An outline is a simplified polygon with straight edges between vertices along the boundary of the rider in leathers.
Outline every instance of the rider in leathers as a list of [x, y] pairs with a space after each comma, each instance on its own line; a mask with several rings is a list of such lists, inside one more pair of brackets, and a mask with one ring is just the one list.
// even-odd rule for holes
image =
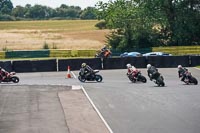
[[189, 70], [185, 68], [180, 65], [178, 65], [178, 75], [180, 79], [181, 77], [181, 81], [184, 81], [187, 75], [186, 76], [186, 72]]
[[148, 64], [147, 67], [147, 72], [150, 79], [150, 80], [155, 79], [157, 79], [159, 75], [158, 69], [154, 66], [153, 66], [150, 64]]
[[130, 66], [132, 65], [130, 64], [125, 65], [127, 66], [127, 71], [128, 69], [127, 75], [133, 75], [134, 79], [136, 77], [139, 70], [137, 70], [134, 66]]
[[6, 77], [8, 73], [6, 70], [1, 67], [0, 68], [0, 80], [4, 80]]
[[85, 77], [92, 76], [94, 76], [93, 71], [93, 70], [90, 66], [85, 63], [81, 63], [83, 64], [81, 66], [84, 72]]

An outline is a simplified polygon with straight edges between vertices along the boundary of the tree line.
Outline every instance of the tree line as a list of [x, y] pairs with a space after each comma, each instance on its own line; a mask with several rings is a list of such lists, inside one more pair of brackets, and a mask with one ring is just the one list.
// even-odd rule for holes
[[113, 49], [127, 51], [140, 48], [146, 48], [156, 46], [171, 46], [194, 45], [200, 45], [200, 0], [116, 0], [112, 1], [112, 0], [107, 3], [99, 2], [96, 7], [98, 11], [98, 19], [104, 19], [105, 21], [106, 27], [112, 29], [112, 33], [107, 36], [107, 43], [111, 45]]
[[11, 0], [0, 0], [0, 20], [36, 20], [55, 19], [96, 19], [95, 8], [93, 7], [88, 7], [82, 10], [79, 6], [69, 6], [65, 4], [61, 4], [60, 7], [56, 8], [55, 9], [50, 7], [37, 4], [32, 6], [33, 5], [28, 4], [24, 6], [25, 7], [19, 5], [15, 7], [14, 8]]

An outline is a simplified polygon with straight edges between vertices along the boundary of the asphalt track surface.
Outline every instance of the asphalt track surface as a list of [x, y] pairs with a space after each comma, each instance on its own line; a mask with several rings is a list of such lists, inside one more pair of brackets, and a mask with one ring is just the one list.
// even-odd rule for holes
[[[109, 70], [100, 72], [104, 78], [103, 83], [84, 83], [83, 85], [86, 89], [87, 92], [110, 126], [114, 133], [200, 133], [200, 89], [199, 85], [186, 85], [178, 80], [177, 69], [159, 69], [165, 79], [166, 87], [157, 87], [153, 82], [148, 79], [147, 83], [132, 83], [127, 79], [126, 74], [126, 70]], [[189, 68], [193, 75], [200, 81], [200, 70], [193, 68]], [[144, 76], [147, 77], [147, 73], [145, 69], [141, 69]]]
[[[164, 87], [159, 87], [148, 79], [146, 83], [131, 83], [126, 76], [126, 69], [116, 70], [103, 70], [99, 73], [104, 77], [103, 82], [99, 83], [93, 82], [80, 83], [77, 79], [65, 79], [66, 75], [66, 72], [38, 73], [19, 73], [20, 81], [19, 86], [32, 85], [30, 86], [43, 85], [59, 85], [63, 86], [78, 85], [82, 85], [114, 133], [200, 133], [200, 89], [199, 85], [186, 85], [178, 80], [177, 69], [168, 68], [160, 69], [159, 70], [164, 77], [166, 86]], [[12, 90], [15, 85], [11, 83], [3, 83], [1, 86], [0, 92]], [[200, 70], [193, 68], [189, 68], [193, 75], [200, 81]], [[61, 128], [64, 121], [62, 117], [59, 113], [57, 121], [61, 121]], [[145, 77], [147, 77], [146, 69], [140, 69]], [[63, 127], [61, 132], [68, 132], [67, 128]], [[0, 125], [0, 132], [5, 132], [1, 128], [7, 125]], [[59, 133], [58, 127], [53, 129]], [[77, 76], [78, 70], [73, 73]], [[16, 93], [20, 93], [20, 89], [16, 92]], [[1, 115], [4, 110], [0, 110]], [[0, 118], [2, 120], [2, 114]]]

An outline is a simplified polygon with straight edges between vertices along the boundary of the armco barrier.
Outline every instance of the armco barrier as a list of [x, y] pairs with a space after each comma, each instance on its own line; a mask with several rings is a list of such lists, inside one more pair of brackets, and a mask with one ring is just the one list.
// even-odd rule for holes
[[169, 53], [173, 55], [200, 55], [200, 45], [197, 45], [193, 46], [177, 46], [161, 47], [152, 47], [152, 51], [154, 52], [158, 52], [157, 51]]
[[36, 58], [45, 57], [49, 57], [49, 50], [38, 50], [36, 51], [8, 51], [5, 53], [5, 57], [8, 58]]
[[48, 56], [53, 57], [94, 57], [96, 53], [96, 50], [50, 50], [50, 55]]
[[179, 65], [181, 65], [185, 67], [189, 67], [190, 66], [189, 61], [189, 56], [148, 56], [147, 58], [146, 56], [147, 64], [149, 64], [153, 65], [159, 68], [176, 67]]
[[126, 64], [131, 63], [129, 64], [133, 65], [138, 68], [142, 68], [146, 67], [146, 61], [145, 57], [127, 57], [125, 58], [111, 58], [103, 59], [103, 69], [122, 69], [126, 68]]
[[59, 71], [67, 71], [67, 67], [70, 66], [71, 70], [79, 70], [81, 66], [81, 65], [83, 62], [87, 64], [93, 68], [94, 69], [100, 69], [102, 68], [101, 59], [99, 58], [91, 58], [87, 59], [59, 59], [58, 62], [58, 67]]
[[17, 61], [13, 61], [13, 68], [15, 72], [42, 72], [55, 71], [57, 70], [56, 63], [56, 59], [52, 59], [50, 60], [36, 60], [30, 61], [32, 60]]
[[71, 50], [50, 50], [49, 58], [50, 57], [71, 57]]
[[5, 59], [5, 51], [0, 51], [0, 59]]
[[5, 70], [9, 72], [13, 71], [11, 61], [0, 61], [0, 67], [4, 68]]
[[78, 57], [94, 57], [97, 51], [95, 50], [78, 50]]

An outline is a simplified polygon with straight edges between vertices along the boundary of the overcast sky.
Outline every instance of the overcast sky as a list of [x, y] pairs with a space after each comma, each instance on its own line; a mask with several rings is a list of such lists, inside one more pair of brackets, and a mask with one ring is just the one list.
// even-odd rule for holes
[[107, 2], [110, 0], [11, 0], [13, 4], [14, 8], [17, 5], [25, 6], [27, 4], [31, 4], [32, 6], [36, 4], [44, 5], [54, 8], [58, 7], [62, 4], [65, 4], [69, 6], [78, 6], [82, 8], [83, 9], [89, 6], [94, 7], [97, 2], [100, 1]]

